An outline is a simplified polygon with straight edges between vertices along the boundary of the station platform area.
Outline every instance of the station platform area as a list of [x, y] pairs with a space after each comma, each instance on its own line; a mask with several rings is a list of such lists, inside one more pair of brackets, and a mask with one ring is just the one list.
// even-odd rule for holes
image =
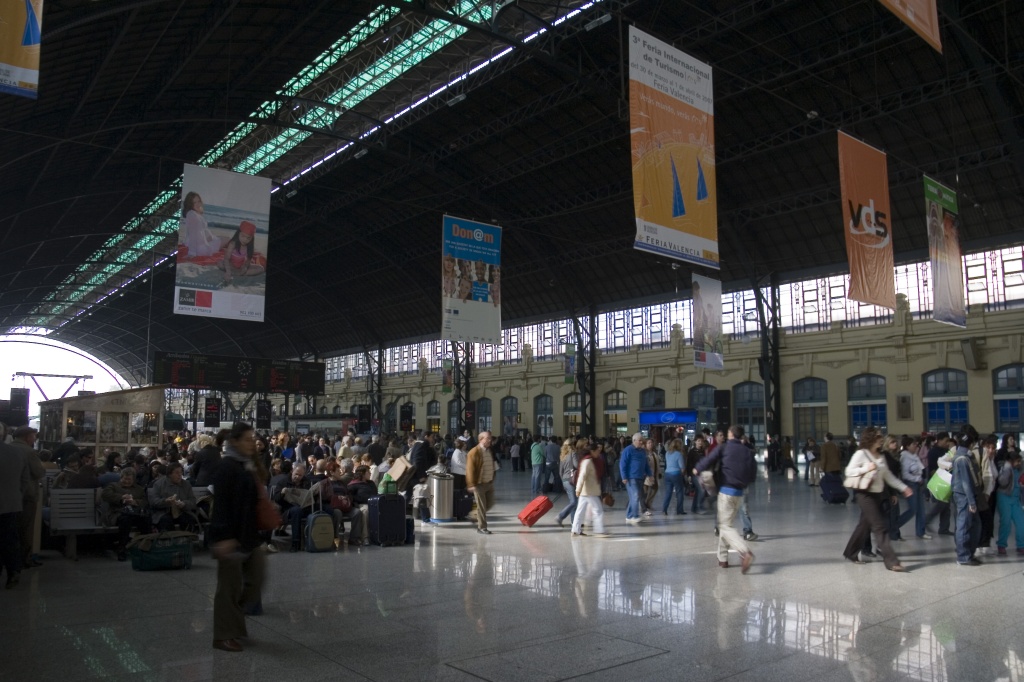
[[211, 649], [216, 566], [207, 553], [198, 552], [191, 571], [141, 572], [107, 557], [84, 555], [75, 563], [54, 552], [44, 553], [44, 567], [24, 571], [18, 588], [0, 593], [0, 637], [6, 643], [0, 669], [2, 682], [103, 680], [189, 682], [195, 681], [438, 680], [452, 681], [655, 680], [971, 681], [1024, 679], [1023, 557], [987, 556], [978, 568], [956, 565], [952, 537], [910, 538], [893, 544], [909, 573], [887, 572], [880, 561], [854, 566], [841, 553], [860, 513], [854, 504], [829, 506], [804, 481], [762, 475], [750, 493], [756, 560], [748, 575], [741, 574], [737, 556], [728, 570], [717, 567], [713, 515], [662, 516], [659, 495], [653, 520], [635, 527], [624, 522], [625, 493], [616, 493], [616, 504], [605, 516], [609, 538], [574, 537], [554, 522], [565, 497], [532, 530], [521, 526], [515, 516], [530, 498], [530, 472], [499, 471], [489, 536], [478, 534], [467, 521], [416, 530], [415, 544], [397, 547], [347, 547], [321, 554], [283, 552], [269, 556], [262, 615], [247, 619], [249, 635], [240, 654]]

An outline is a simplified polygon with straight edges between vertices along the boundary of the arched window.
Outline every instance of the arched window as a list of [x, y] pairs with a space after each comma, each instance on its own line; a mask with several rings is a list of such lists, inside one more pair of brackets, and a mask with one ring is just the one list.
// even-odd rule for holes
[[850, 378], [847, 383], [849, 416], [850, 420], [850, 432], [855, 440], [859, 439], [860, 434], [865, 427], [873, 426], [881, 429], [883, 433], [887, 431], [887, 423], [886, 380], [883, 376], [872, 374], [862, 374]]
[[428, 417], [440, 417], [440, 403], [436, 400], [432, 400], [427, 403], [427, 409], [426, 413]]
[[967, 375], [964, 371], [944, 368], [932, 371], [923, 375], [923, 395], [925, 419], [925, 429], [930, 432], [949, 431], [956, 431], [964, 424], [969, 423], [969, 414], [967, 394]]
[[793, 383], [794, 430], [794, 452], [800, 452], [803, 444], [807, 438], [813, 438], [818, 442], [823, 441], [825, 433], [830, 432], [828, 410], [828, 389], [826, 380], [811, 377], [799, 380]]
[[766, 444], [766, 439], [764, 411], [764, 388], [762, 384], [754, 382], [744, 382], [733, 387], [733, 404], [735, 416], [734, 422], [743, 427], [745, 431], [754, 441], [758, 449], [763, 448]]
[[553, 400], [552, 396], [545, 394], [537, 396], [534, 400], [534, 409], [536, 429], [536, 433], [541, 435], [548, 436], [554, 435], [553, 412]]
[[501, 400], [502, 431], [505, 436], [512, 436], [516, 435], [519, 427], [519, 413], [518, 398], [511, 396], [507, 396]]
[[714, 431], [717, 425], [717, 415], [714, 402], [715, 387], [707, 384], [702, 384], [689, 389], [689, 408], [697, 410], [698, 423], [697, 428], [700, 432], [705, 428]]
[[1021, 414], [1024, 407], [1024, 364], [1016, 364], [996, 369], [993, 373], [993, 388], [995, 401], [996, 432], [1021, 432]]
[[493, 433], [492, 409], [492, 401], [487, 398], [479, 398], [476, 402], [477, 433], [484, 431], [488, 431]]
[[333, 415], [338, 416], [342, 415], [342, 409], [340, 405], [335, 405], [333, 408]]
[[394, 434], [397, 430], [397, 405], [395, 401], [387, 404], [384, 417], [384, 432]]
[[567, 436], [581, 434], [581, 423], [582, 414], [581, 405], [581, 394], [577, 392], [566, 395], [563, 399], [563, 417], [562, 432]]
[[320, 407], [320, 414], [323, 415], [327, 415], [328, 413], [328, 408], [325, 404]]
[[651, 387], [640, 392], [640, 409], [665, 409], [665, 392], [663, 389]]
[[627, 395], [624, 391], [618, 390], [610, 390], [604, 396], [604, 409], [605, 433], [610, 436], [616, 436], [626, 434], [628, 430], [627, 415]]

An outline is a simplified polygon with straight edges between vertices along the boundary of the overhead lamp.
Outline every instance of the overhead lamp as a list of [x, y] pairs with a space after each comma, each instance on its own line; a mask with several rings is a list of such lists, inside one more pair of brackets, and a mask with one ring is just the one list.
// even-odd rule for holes
[[590, 31], [604, 24], [609, 22], [612, 18], [610, 14], [605, 14], [587, 23], [584, 27], [586, 31]]
[[368, 150], [365, 148], [358, 150], [354, 155], [354, 158], [357, 159], [361, 158], [368, 154]]
[[453, 106], [458, 104], [466, 99], [466, 95], [464, 93], [460, 93], [447, 101], [448, 106]]
[[286, 193], [286, 198], [290, 199], [297, 195], [297, 189], [293, 189]]

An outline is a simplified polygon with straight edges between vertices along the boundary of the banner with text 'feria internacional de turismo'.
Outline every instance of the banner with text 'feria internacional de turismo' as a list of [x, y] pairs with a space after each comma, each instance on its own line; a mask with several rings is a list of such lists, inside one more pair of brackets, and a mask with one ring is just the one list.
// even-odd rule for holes
[[448, 216], [443, 217], [442, 278], [442, 339], [454, 341], [498, 344], [502, 343], [500, 280], [501, 227]]
[[186, 164], [184, 168], [176, 272], [174, 312], [178, 314], [255, 321], [264, 321], [271, 180], [267, 178]]
[[35, 99], [38, 88], [43, 0], [0, 0], [0, 91]]
[[957, 195], [955, 190], [944, 186], [932, 178], [924, 176], [927, 225], [933, 292], [933, 320], [966, 328], [966, 310], [961, 249], [959, 240]]
[[936, 50], [941, 53], [942, 49], [936, 0], [880, 0], [881, 4], [898, 17]]
[[889, 308], [895, 310], [896, 302], [893, 247], [892, 243], [886, 154], [841, 132], [838, 136], [841, 193], [846, 241], [850, 271], [849, 299]]
[[716, 269], [720, 267], [717, 233], [717, 199], [715, 165], [712, 67], [630, 26], [629, 40], [631, 155], [636, 226], [635, 248]]

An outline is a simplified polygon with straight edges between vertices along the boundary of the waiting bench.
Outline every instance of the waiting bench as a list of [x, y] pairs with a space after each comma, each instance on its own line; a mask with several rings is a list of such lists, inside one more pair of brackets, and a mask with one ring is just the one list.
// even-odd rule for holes
[[77, 535], [114, 533], [118, 531], [117, 527], [105, 526], [98, 522], [97, 506], [100, 489], [51, 489], [49, 499], [50, 516], [49, 521], [50, 534], [66, 536], [65, 556], [69, 559], [77, 560]]

